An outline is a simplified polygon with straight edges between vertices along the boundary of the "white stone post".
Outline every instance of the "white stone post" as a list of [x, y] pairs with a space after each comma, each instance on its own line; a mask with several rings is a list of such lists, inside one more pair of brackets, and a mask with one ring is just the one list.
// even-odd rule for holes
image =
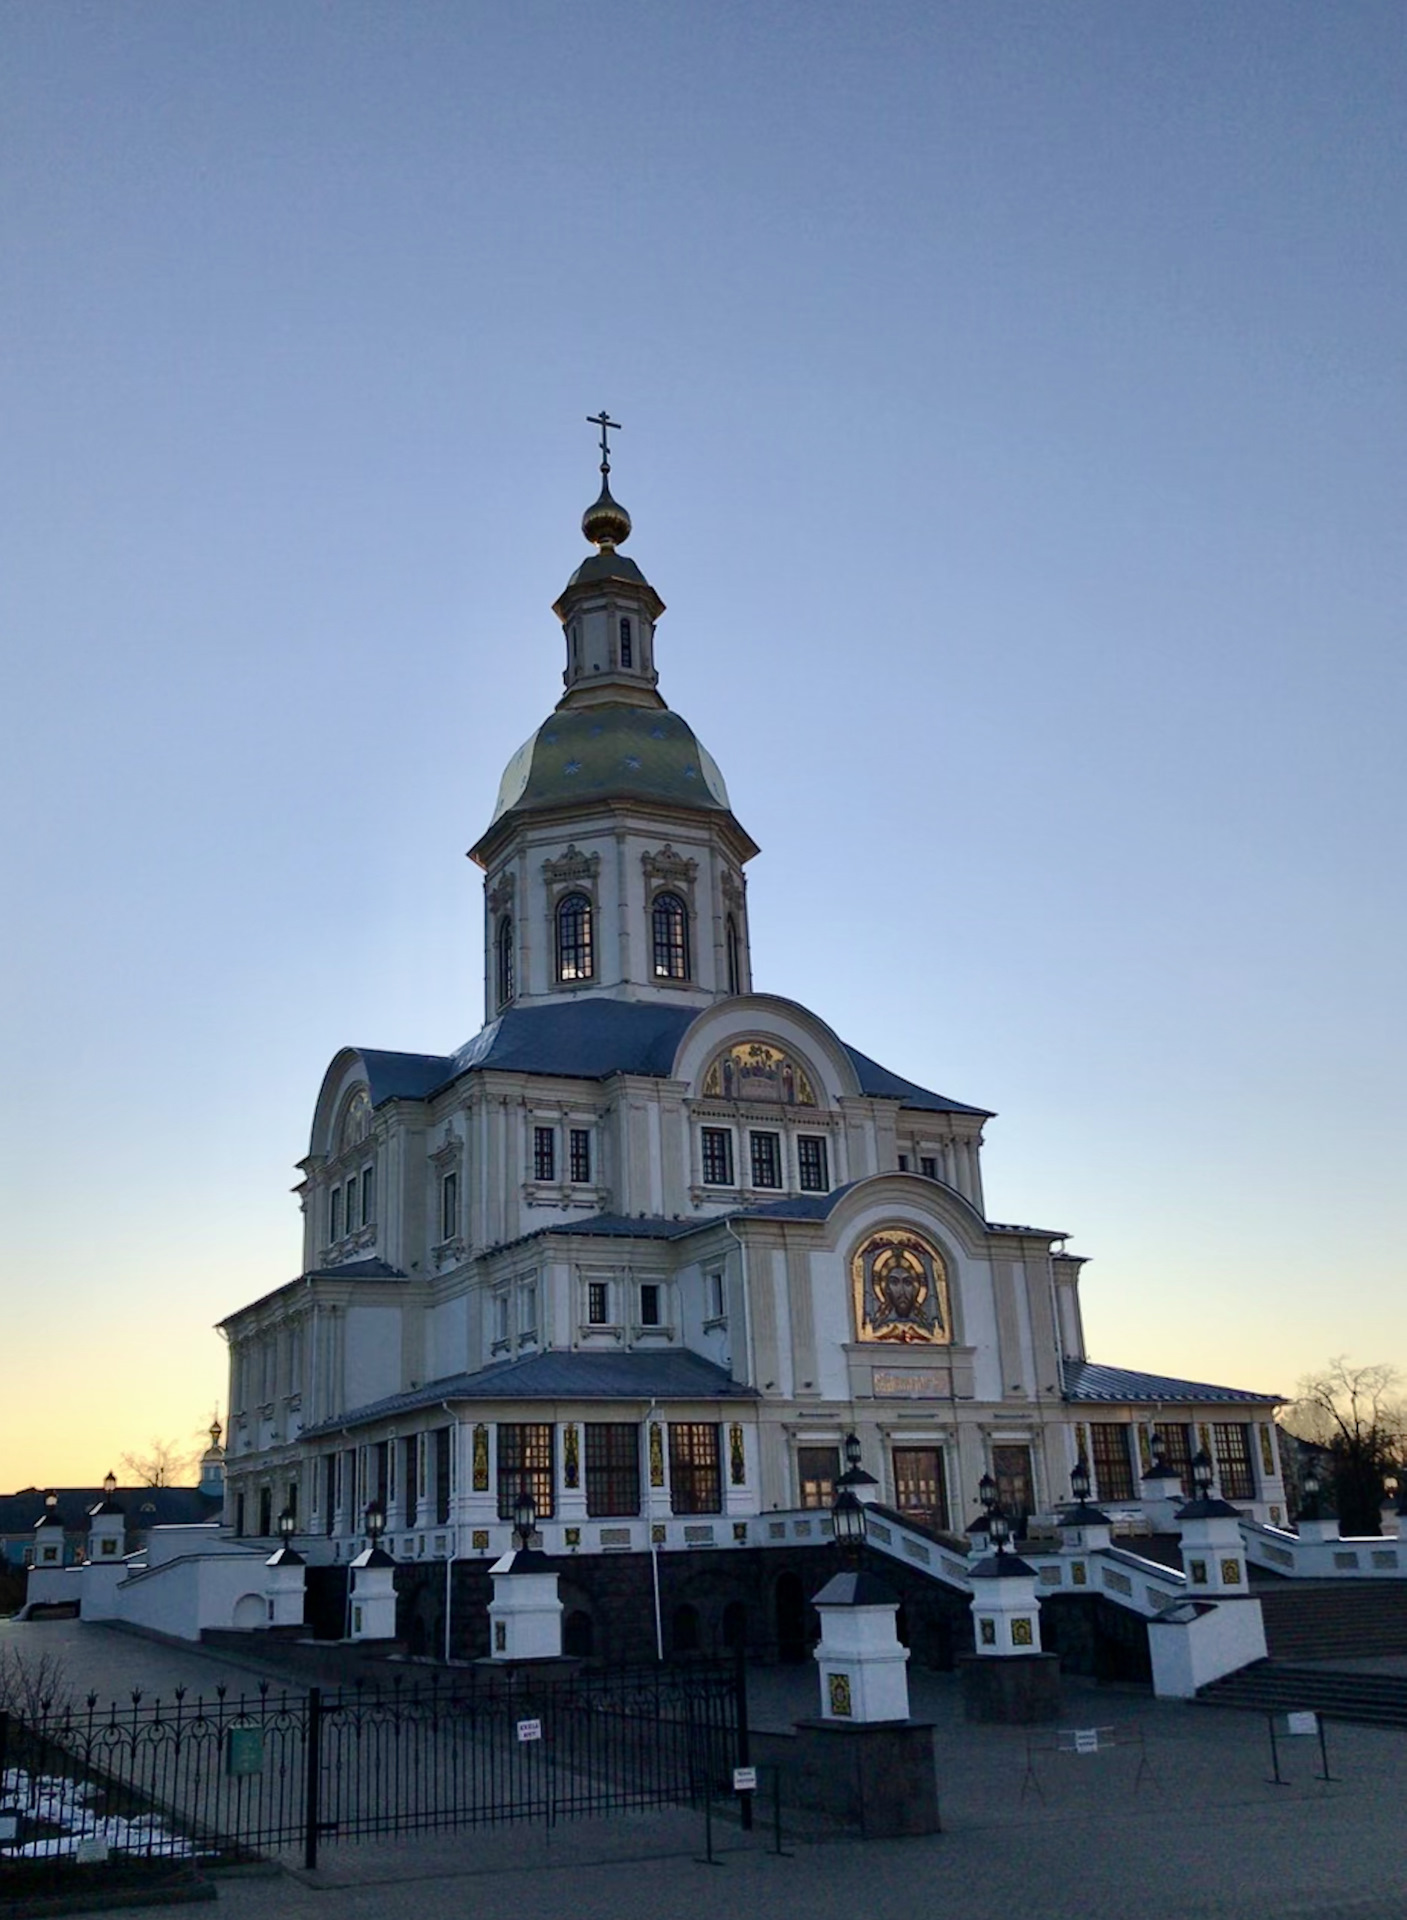
[[1228, 1503], [1212, 1496], [1192, 1500], [1180, 1508], [1176, 1516], [1180, 1534], [1180, 1550], [1187, 1581], [1188, 1598], [1247, 1597], [1247, 1566], [1238, 1511]]
[[506, 1553], [490, 1568], [495, 1594], [489, 1606], [491, 1659], [497, 1662], [553, 1659], [561, 1657], [563, 1607], [558, 1594], [558, 1576], [549, 1568], [543, 1553], [519, 1548]]
[[1042, 1652], [1036, 1570], [1014, 1553], [993, 1553], [971, 1568], [975, 1653], [979, 1656], [994, 1657], [1028, 1656]]
[[834, 1576], [813, 1600], [821, 1620], [821, 1639], [814, 1655], [819, 1667], [822, 1719], [847, 1725], [908, 1720], [909, 1712], [906, 1667], [910, 1652], [899, 1642], [895, 1625], [899, 1601], [884, 1583], [869, 1572], [844, 1571]]
[[301, 1627], [304, 1623], [305, 1585], [305, 1564], [301, 1556], [291, 1547], [281, 1547], [265, 1562], [267, 1571], [266, 1592], [269, 1627]]
[[380, 1546], [370, 1546], [351, 1561], [351, 1640], [356, 1641], [376, 1639], [395, 1639], [396, 1599], [394, 1585], [394, 1561]]

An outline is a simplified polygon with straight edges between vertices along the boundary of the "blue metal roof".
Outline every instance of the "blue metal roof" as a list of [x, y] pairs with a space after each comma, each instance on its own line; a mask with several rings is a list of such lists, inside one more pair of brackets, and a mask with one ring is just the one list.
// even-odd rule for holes
[[[488, 1069], [598, 1080], [619, 1072], [657, 1078], [669, 1077], [684, 1034], [700, 1015], [699, 1010], [592, 996], [533, 1007], [510, 1008], [449, 1057], [359, 1049], [367, 1068], [373, 1106], [392, 1098], [425, 1099], [465, 1072]], [[911, 1109], [989, 1116], [988, 1111], [921, 1088], [846, 1046], [864, 1095], [897, 1099]]]
[[552, 1349], [530, 1357], [448, 1377], [350, 1411], [302, 1432], [304, 1441], [447, 1402], [617, 1400], [635, 1402], [757, 1399], [756, 1390], [733, 1380], [726, 1370], [688, 1350], [627, 1353], [586, 1353]]
[[1102, 1365], [1091, 1362], [1066, 1360], [1062, 1363], [1065, 1397], [1071, 1401], [1097, 1403], [1228, 1403], [1263, 1402], [1270, 1405], [1279, 1404], [1283, 1396], [1238, 1389]]

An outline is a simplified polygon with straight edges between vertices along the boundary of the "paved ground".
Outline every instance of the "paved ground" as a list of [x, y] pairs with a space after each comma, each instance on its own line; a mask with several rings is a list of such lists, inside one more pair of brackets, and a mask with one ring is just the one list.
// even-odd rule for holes
[[[772, 1857], [764, 1821], [750, 1837], [730, 1821], [715, 1833], [721, 1866], [696, 1864], [704, 1839], [702, 1817], [688, 1812], [620, 1817], [608, 1823], [493, 1830], [328, 1849], [320, 1874], [220, 1879], [225, 1920], [377, 1920], [499, 1920], [611, 1920], [638, 1913], [655, 1920], [718, 1920], [748, 1911], [775, 1920], [920, 1920], [953, 1912], [968, 1920], [1151, 1920], [1402, 1920], [1407, 1913], [1407, 1733], [1335, 1725], [1329, 1734], [1330, 1782], [1319, 1781], [1316, 1742], [1286, 1742], [1281, 1763], [1291, 1785], [1271, 1786], [1265, 1724], [1259, 1716], [1151, 1700], [1143, 1692], [1067, 1683], [1065, 1725], [1115, 1727], [1115, 1744], [1089, 1757], [1029, 1748], [1024, 1732], [966, 1726], [951, 1678], [915, 1675], [913, 1710], [936, 1723], [944, 1833], [924, 1841], [860, 1842], [808, 1827], [788, 1832], [789, 1858]], [[166, 1693], [182, 1681], [194, 1692], [255, 1683], [247, 1666], [77, 1623], [0, 1626], [0, 1643], [60, 1652], [80, 1691]], [[814, 1676], [804, 1669], [772, 1670], [751, 1677], [752, 1723], [778, 1729], [814, 1709]]]

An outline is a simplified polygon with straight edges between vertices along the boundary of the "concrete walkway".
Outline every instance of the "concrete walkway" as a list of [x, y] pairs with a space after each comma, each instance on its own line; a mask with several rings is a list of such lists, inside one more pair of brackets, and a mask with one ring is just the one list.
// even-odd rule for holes
[[[230, 1920], [312, 1920], [334, 1909], [341, 1920], [509, 1920], [615, 1920], [638, 1913], [652, 1920], [711, 1920], [746, 1912], [777, 1920], [919, 1920], [952, 1913], [966, 1920], [1151, 1920], [1402, 1920], [1407, 1911], [1407, 1733], [1335, 1724], [1329, 1731], [1330, 1782], [1318, 1780], [1318, 1743], [1296, 1739], [1281, 1746], [1287, 1787], [1272, 1786], [1263, 1717], [1153, 1700], [1141, 1691], [1067, 1682], [1065, 1726], [1114, 1728], [1095, 1755], [1055, 1752], [1019, 1730], [966, 1726], [950, 1676], [914, 1674], [913, 1710], [936, 1724], [944, 1834], [920, 1841], [866, 1842], [825, 1833], [812, 1822], [787, 1823], [790, 1858], [772, 1857], [766, 1819], [751, 1836], [721, 1819], [715, 1835], [721, 1865], [696, 1864], [705, 1840], [701, 1815], [688, 1811], [622, 1816], [607, 1822], [481, 1830], [327, 1848], [317, 1876], [221, 1877], [219, 1898]], [[179, 1682], [208, 1694], [218, 1680], [250, 1690], [258, 1663], [150, 1643], [104, 1628], [61, 1622], [0, 1627], [0, 1643], [60, 1654], [79, 1692], [169, 1694]], [[756, 1670], [750, 1677], [751, 1721], [778, 1730], [815, 1708], [815, 1674], [801, 1668]]]

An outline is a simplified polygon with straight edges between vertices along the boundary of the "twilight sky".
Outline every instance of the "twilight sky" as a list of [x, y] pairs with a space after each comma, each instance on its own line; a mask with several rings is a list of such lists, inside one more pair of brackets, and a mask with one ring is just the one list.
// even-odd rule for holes
[[549, 605], [585, 551], [576, 523], [596, 484], [590, 411], [622, 419], [613, 482], [637, 526], [629, 549], [670, 605], [658, 638], [663, 691], [721, 762], [737, 813], [765, 850], [749, 871], [756, 984], [804, 1000], [863, 1051], [930, 1087], [997, 1110], [984, 1159], [991, 1216], [1067, 1230], [1081, 1253], [1093, 1357], [1280, 1392], [1331, 1353], [1407, 1364], [1403, 1268], [1404, 443], [1406, 18], [1397, 3], [803, 4], [301, 0], [15, 0], [0, 23], [0, 484], [5, 936], [0, 1486], [92, 1481], [154, 1434], [185, 1439], [224, 1397], [220, 1316], [299, 1271], [296, 1176], [323, 1067], [342, 1043], [448, 1052], [480, 1024], [479, 884], [463, 853], [485, 826], [503, 764], [560, 691], [561, 633]]

